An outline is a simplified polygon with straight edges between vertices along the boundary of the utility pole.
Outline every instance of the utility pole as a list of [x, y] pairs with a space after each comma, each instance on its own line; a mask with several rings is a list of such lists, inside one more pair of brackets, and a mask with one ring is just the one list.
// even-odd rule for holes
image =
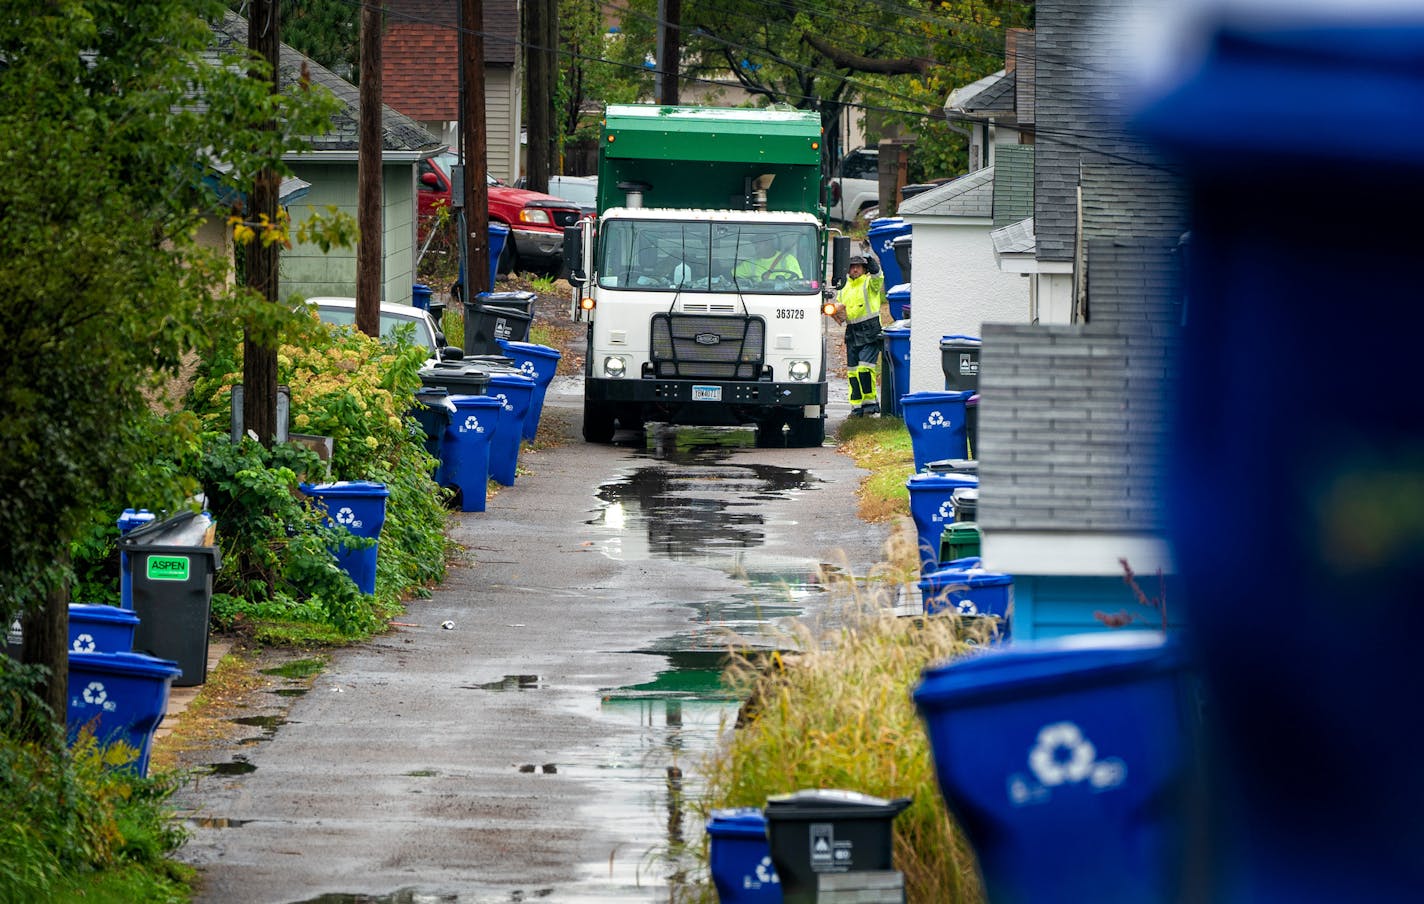
[[[277, 348], [256, 340], [252, 330], [244, 330], [243, 426], [253, 433], [264, 446], [271, 446], [276, 435], [277, 405]], [[279, 92], [280, 0], [251, 0], [248, 24], [248, 47], [270, 65], [270, 92]], [[266, 244], [255, 239], [244, 248], [244, 274], [247, 287], [263, 296], [269, 302], [275, 304], [278, 299], [278, 277], [279, 243]], [[279, 174], [270, 167], [263, 167], [256, 175], [248, 200], [246, 216], [250, 222], [266, 217], [268, 222], [276, 222], [280, 182]], [[268, 120], [262, 127], [265, 131], [275, 131], [276, 123]], [[251, 72], [251, 77], [265, 79], [259, 72]]]
[[527, 139], [527, 156], [524, 174], [527, 188], [535, 191], [546, 192], [551, 171], [550, 150], [552, 143], [552, 100], [555, 72], [551, 62], [553, 58], [553, 47], [548, 40], [550, 18], [556, 14], [552, 0], [527, 0], [523, 4], [523, 29], [526, 44], [524, 89], [528, 104]]
[[658, 25], [656, 49], [658, 72], [657, 101], [663, 105], [675, 105], [679, 103], [680, 49], [680, 12], [681, 0], [658, 0]]
[[361, 7], [360, 38], [358, 186], [358, 229], [355, 322], [358, 330], [374, 338], [380, 335], [379, 313], [382, 290], [383, 219], [382, 214], [382, 103], [381, 38], [385, 0], [365, 0]]
[[[485, 71], [483, 33], [484, 24], [482, 0], [460, 0], [459, 52], [461, 73], [460, 148], [463, 158], [464, 233], [461, 240], [465, 249], [466, 268], [462, 289], [464, 301], [471, 301], [478, 293], [491, 290], [489, 275], [488, 210], [485, 94]], [[475, 347], [475, 322], [468, 315], [465, 319], [465, 348]]]

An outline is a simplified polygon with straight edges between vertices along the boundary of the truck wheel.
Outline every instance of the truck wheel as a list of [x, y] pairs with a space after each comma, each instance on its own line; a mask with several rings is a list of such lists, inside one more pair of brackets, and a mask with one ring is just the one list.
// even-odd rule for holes
[[615, 429], [613, 412], [611, 406], [604, 404], [585, 401], [582, 434], [586, 442], [597, 444], [606, 444], [611, 443]]
[[755, 447], [760, 448], [784, 448], [787, 444], [787, 440], [783, 433], [782, 428], [785, 422], [783, 418], [773, 417], [757, 424], [755, 431]]
[[821, 417], [801, 417], [789, 419], [786, 441], [789, 448], [809, 448], [818, 447], [824, 444], [825, 436], [825, 419]]

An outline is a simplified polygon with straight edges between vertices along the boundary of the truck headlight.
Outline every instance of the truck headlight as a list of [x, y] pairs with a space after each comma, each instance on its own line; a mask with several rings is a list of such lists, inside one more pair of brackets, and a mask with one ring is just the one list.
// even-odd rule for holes
[[809, 361], [800, 360], [790, 361], [788, 371], [791, 379], [795, 381], [804, 381], [810, 378], [812, 367]]
[[522, 222], [541, 225], [551, 225], [551, 220], [549, 215], [546, 211], [539, 209], [525, 208], [520, 211], [519, 217]]
[[619, 378], [623, 377], [626, 371], [626, 359], [616, 356], [609, 356], [604, 359], [603, 366], [604, 374], [609, 377], [615, 378]]

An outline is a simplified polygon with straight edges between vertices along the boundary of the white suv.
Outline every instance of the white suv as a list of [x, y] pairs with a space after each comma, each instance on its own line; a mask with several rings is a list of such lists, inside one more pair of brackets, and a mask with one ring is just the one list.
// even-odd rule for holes
[[867, 220], [873, 217], [879, 208], [878, 148], [859, 148], [848, 153], [843, 157], [830, 183], [829, 198], [829, 212], [831, 219], [850, 224], [860, 220]]

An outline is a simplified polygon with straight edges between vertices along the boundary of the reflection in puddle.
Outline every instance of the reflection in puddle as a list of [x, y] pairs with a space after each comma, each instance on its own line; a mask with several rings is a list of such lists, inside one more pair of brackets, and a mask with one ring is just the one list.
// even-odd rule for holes
[[[292, 904], [464, 904], [460, 894], [423, 892], [407, 889], [403, 889], [388, 895], [377, 895], [342, 893], [331, 893], [304, 899]], [[512, 889], [501, 900], [510, 904], [517, 904], [549, 898], [553, 893], [553, 888], [539, 888], [530, 890]], [[493, 898], [481, 897], [478, 903], [495, 902]], [[477, 904], [473, 899], [468, 899], [470, 904]]]
[[537, 689], [545, 686], [539, 675], [521, 674], [519, 675], [507, 675], [496, 681], [472, 685], [461, 686], [465, 689], [477, 689], [494, 691], [511, 690]]
[[299, 697], [308, 693], [308, 689], [304, 688], [285, 688], [272, 691], [275, 695], [283, 697]]
[[205, 768], [213, 775], [231, 776], [244, 775], [255, 771], [257, 767], [241, 757], [235, 757], [233, 762], [208, 764]]

